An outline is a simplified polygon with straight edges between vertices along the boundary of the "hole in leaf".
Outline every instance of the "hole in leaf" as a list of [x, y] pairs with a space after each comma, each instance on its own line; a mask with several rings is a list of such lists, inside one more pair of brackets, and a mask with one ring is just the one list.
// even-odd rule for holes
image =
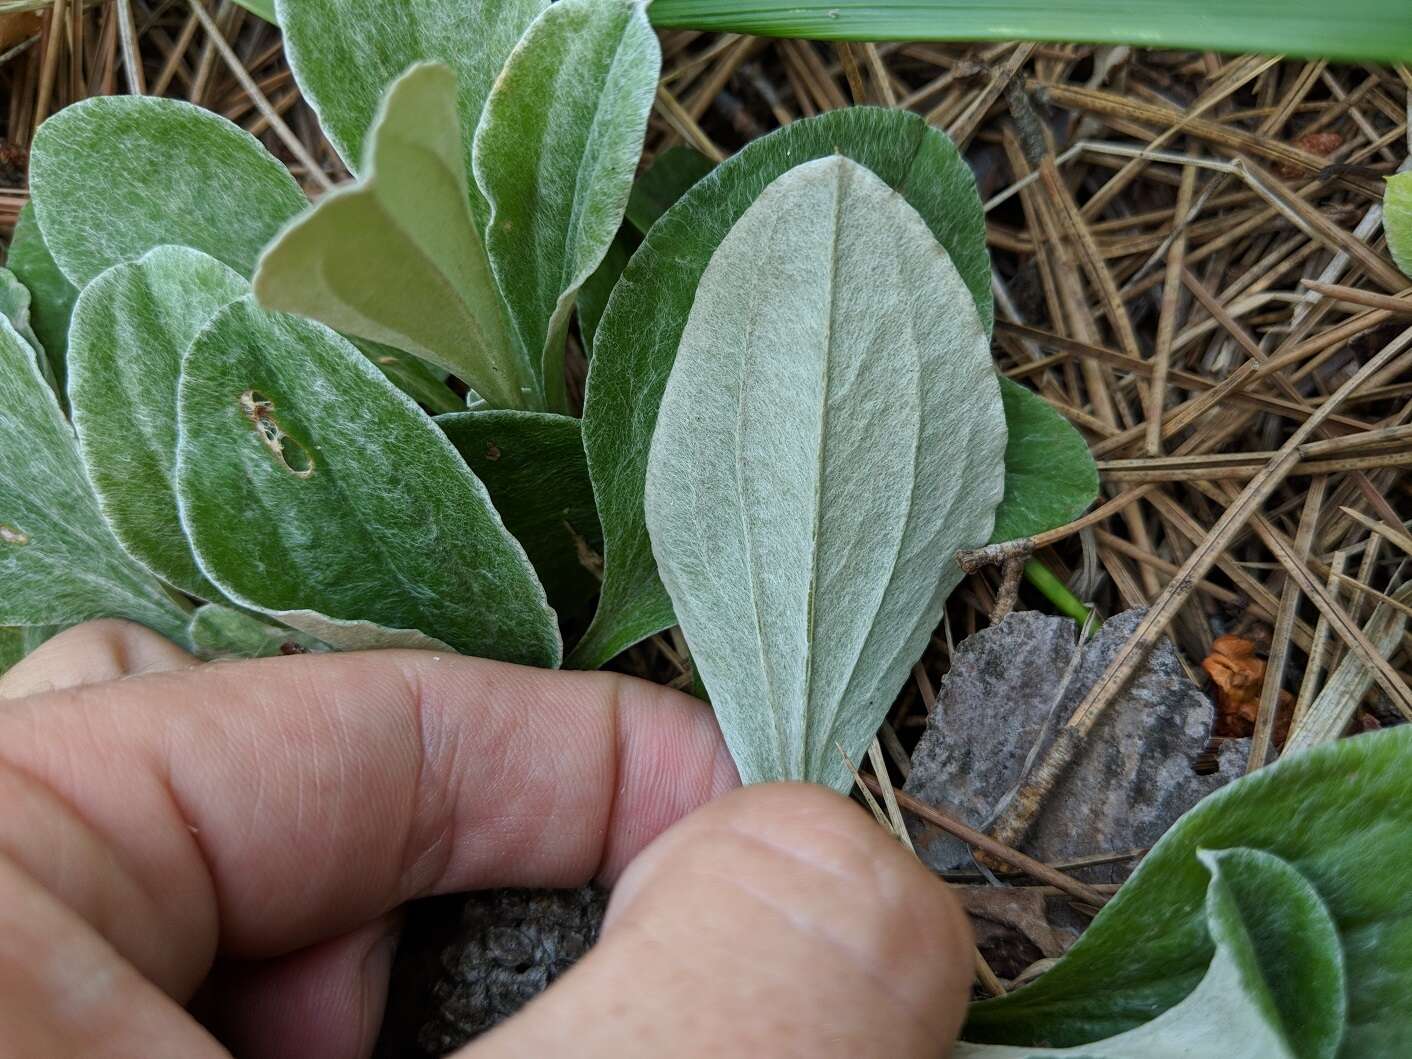
[[311, 453], [299, 442], [285, 433], [274, 415], [274, 402], [259, 391], [247, 390], [240, 395], [239, 402], [242, 412], [251, 423], [264, 445], [281, 465], [297, 478], [307, 479], [315, 473], [315, 464]]
[[29, 536], [20, 530], [9, 525], [0, 524], [0, 542], [6, 545], [19, 546], [27, 545], [30, 540]]

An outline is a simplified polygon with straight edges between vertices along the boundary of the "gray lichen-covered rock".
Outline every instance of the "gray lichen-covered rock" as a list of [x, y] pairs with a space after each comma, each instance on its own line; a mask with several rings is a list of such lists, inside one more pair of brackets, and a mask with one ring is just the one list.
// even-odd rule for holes
[[606, 907], [607, 893], [595, 887], [563, 891], [499, 890], [425, 901], [411, 910], [394, 966], [387, 1010], [377, 1052], [378, 1059], [430, 1059], [448, 1054], [511, 1016], [574, 964], [596, 941]]
[[[905, 791], [984, 829], [997, 804], [1020, 779], [1027, 758], [1051, 717], [1061, 725], [1114, 657], [1144, 614], [1134, 609], [1110, 619], [1080, 651], [1074, 621], [1032, 612], [1016, 613], [960, 644], [914, 757]], [[1153, 652], [1144, 668], [1098, 721], [1081, 756], [1047, 801], [1023, 849], [1032, 855], [1051, 862], [1150, 846], [1180, 815], [1207, 794], [1243, 772], [1246, 742], [1229, 741], [1222, 747], [1219, 772], [1198, 776], [1192, 766], [1208, 744], [1213, 718], [1213, 705], [1187, 677], [1171, 645], [1164, 639]], [[915, 842], [922, 859], [937, 871], [974, 867], [964, 844], [928, 826], [913, 824]], [[1090, 881], [1118, 881], [1127, 871], [1121, 866], [1086, 868], [1080, 874]]]

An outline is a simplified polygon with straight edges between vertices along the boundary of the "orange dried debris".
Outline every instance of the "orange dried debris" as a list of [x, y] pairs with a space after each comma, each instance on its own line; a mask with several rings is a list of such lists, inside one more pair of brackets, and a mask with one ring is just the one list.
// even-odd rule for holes
[[[1225, 737], [1247, 737], [1253, 733], [1266, 671], [1266, 661], [1257, 655], [1255, 642], [1245, 637], [1227, 634], [1213, 641], [1211, 652], [1201, 665], [1214, 682], [1217, 713], [1213, 734]], [[1293, 699], [1289, 692], [1281, 689], [1278, 702], [1274, 738], [1276, 745], [1281, 745], [1287, 732]]]

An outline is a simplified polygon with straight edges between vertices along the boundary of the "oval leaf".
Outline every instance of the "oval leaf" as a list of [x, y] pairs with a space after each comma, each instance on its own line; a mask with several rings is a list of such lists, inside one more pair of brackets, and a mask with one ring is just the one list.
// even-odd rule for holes
[[491, 209], [486, 245], [521, 343], [540, 371], [549, 409], [564, 409], [564, 340], [576, 294], [604, 257], [622, 221], [642, 147], [661, 64], [660, 49], [642, 0], [559, 0], [540, 15], [511, 54], [488, 100], [474, 142], [475, 177]]
[[[558, 625], [522, 548], [506, 531], [481, 485], [432, 422], [345, 340], [317, 324], [260, 311], [248, 297], [225, 308], [197, 338], [184, 359], [180, 392], [178, 489], [182, 520], [203, 570], [238, 605], [268, 613], [339, 648], [359, 642], [346, 623], [373, 623], [394, 630], [418, 631], [423, 646], [431, 636], [465, 653], [548, 667], [559, 663]], [[320, 615], [345, 626], [343, 630], [315, 627]]]
[[218, 600], [219, 592], [201, 573], [181, 525], [174, 483], [177, 448], [177, 393], [183, 354], [199, 332], [222, 307], [248, 294], [249, 284], [228, 267], [195, 249], [168, 246], [154, 249], [138, 261], [116, 265], [86, 286], [75, 305], [70, 348], [70, 400], [80, 449], [101, 508], [115, 536], [130, 555], [168, 583], [195, 597]]
[[507, 528], [524, 547], [548, 593], [551, 604], [565, 616], [582, 607], [599, 585], [584, 561], [601, 547], [601, 535], [582, 443], [581, 422], [574, 418], [544, 413], [487, 410], [443, 415], [435, 420], [488, 491]]
[[1000, 390], [1005, 412], [1008, 434], [1005, 457], [1006, 473], [1005, 496], [996, 513], [992, 542], [1017, 540], [1067, 523], [1078, 517], [1096, 499], [1099, 489], [1098, 469], [1081, 434], [1045, 400], [1013, 380], [999, 376]]
[[183, 245], [201, 250], [248, 277], [262, 249], [287, 221], [307, 206], [307, 199], [285, 167], [244, 130], [209, 111], [173, 99], [117, 96], [92, 98], [69, 107], [46, 121], [35, 136], [30, 163], [30, 190], [47, 247], [68, 279], [80, 289], [111, 265], [138, 258], [158, 245]]
[[188, 613], [149, 574], [127, 557], [104, 523], [80, 461], [72, 429], [62, 413], [54, 393], [38, 371], [32, 350], [7, 321], [0, 317], [0, 451], [7, 455], [0, 473], [0, 625], [69, 625], [100, 616], [134, 620], [176, 641], [185, 642]]
[[847, 790], [852, 777], [838, 747], [857, 762], [939, 620], [946, 597], [962, 575], [949, 556], [988, 539], [1003, 489], [1004, 418], [984, 328], [963, 279], [920, 215], [869, 169], [835, 156], [803, 164], [769, 185], [726, 236], [702, 277], [660, 412], [648, 467], [646, 509], [653, 551], [744, 782], [805, 779]]
[[[353, 172], [365, 159], [364, 138], [373, 124], [386, 89], [413, 64], [430, 61], [445, 64], [455, 71], [457, 127], [469, 132], [477, 127], [485, 101], [508, 55], [535, 17], [548, 5], [545, 0], [278, 0], [276, 7], [289, 63], [302, 93], [317, 112], [323, 130]], [[472, 188], [473, 209], [483, 225], [487, 212], [476, 188]], [[470, 143], [467, 135], [461, 168], [470, 172]]]
[[454, 74], [445, 66], [424, 63], [409, 70], [391, 87], [369, 138], [369, 154], [362, 181], [329, 194], [282, 233], [261, 259], [253, 286], [262, 307], [312, 318], [343, 332], [404, 349], [457, 374], [494, 406], [515, 408], [540, 406], [543, 402], [536, 371], [514, 341], [477, 226], [468, 207], [468, 182], [458, 125]]
[[594, 336], [594, 356], [586, 391], [584, 436], [605, 539], [603, 592], [595, 619], [569, 661], [576, 668], [596, 668], [627, 647], [675, 623], [671, 602], [662, 586], [648, 540], [642, 504], [648, 454], [660, 402], [700, 279], [715, 249], [746, 208], [769, 183], [800, 162], [840, 153], [866, 166], [901, 193], [922, 216], [957, 266], [989, 329], [993, 313], [983, 215], [973, 176], [951, 141], [915, 114], [860, 106], [800, 120], [755, 141], [699, 181], [657, 222], [626, 268]]

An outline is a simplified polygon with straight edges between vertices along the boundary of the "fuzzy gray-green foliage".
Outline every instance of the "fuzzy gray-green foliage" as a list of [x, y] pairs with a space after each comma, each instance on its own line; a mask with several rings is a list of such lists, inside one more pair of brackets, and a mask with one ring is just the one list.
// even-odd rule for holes
[[165, 581], [187, 593], [205, 599], [220, 599], [218, 590], [201, 573], [181, 527], [174, 481], [177, 445], [177, 393], [183, 353], [218, 310], [248, 293], [249, 284], [227, 266], [199, 251], [185, 247], [159, 246], [137, 261], [117, 264], [85, 287], [74, 309], [69, 356], [69, 394], [80, 451], [107, 522], [128, 553]]
[[557, 0], [537, 18], [511, 54], [487, 102], [474, 142], [475, 177], [492, 210], [485, 243], [523, 348], [538, 366], [548, 408], [564, 408], [564, 340], [575, 297], [604, 257], [623, 219], [656, 90], [661, 61], [659, 44], [647, 18], [645, 0]]
[[556, 618], [522, 548], [506, 531], [484, 488], [427, 415], [392, 385], [348, 342], [318, 324], [262, 311], [248, 297], [225, 307], [196, 338], [183, 361], [179, 401], [178, 492], [182, 521], [203, 571], [235, 604], [261, 611], [343, 650], [389, 643], [376, 627], [404, 632], [395, 643], [430, 645], [429, 637], [464, 653], [553, 668], [562, 652]]
[[81, 288], [113, 264], [138, 258], [158, 245], [184, 245], [207, 253], [247, 277], [265, 244], [308, 202], [288, 170], [248, 133], [212, 112], [173, 99], [118, 96], [92, 98], [70, 106], [45, 122], [35, 136], [31, 154], [30, 187], [44, 242], [69, 281]]
[[410, 351], [452, 372], [497, 407], [534, 408], [544, 404], [536, 370], [513, 335], [470, 204], [470, 189], [456, 107], [456, 87], [453, 72], [441, 64], [418, 64], [391, 85], [367, 141], [368, 156], [359, 182], [332, 192], [282, 233], [262, 256], [253, 286], [263, 308], [305, 316], [347, 333]]
[[988, 540], [1004, 485], [1005, 422], [985, 329], [959, 272], [917, 211], [869, 169], [836, 155], [798, 166], [765, 189], [721, 242], [701, 280], [660, 410], [647, 473], [646, 510], [653, 552], [744, 782], [805, 779], [847, 790], [853, 779], [839, 749], [858, 762], [912, 665], [922, 651], [962, 571], [945, 557]]
[[5, 455], [0, 484], [0, 626], [68, 625], [96, 617], [120, 617], [138, 621], [180, 643], [185, 640], [188, 610], [169, 595], [159, 582], [125, 555], [101, 515], [80, 460], [74, 435], [50, 386], [39, 372], [32, 349], [6, 319], [0, 319], [0, 452]]

